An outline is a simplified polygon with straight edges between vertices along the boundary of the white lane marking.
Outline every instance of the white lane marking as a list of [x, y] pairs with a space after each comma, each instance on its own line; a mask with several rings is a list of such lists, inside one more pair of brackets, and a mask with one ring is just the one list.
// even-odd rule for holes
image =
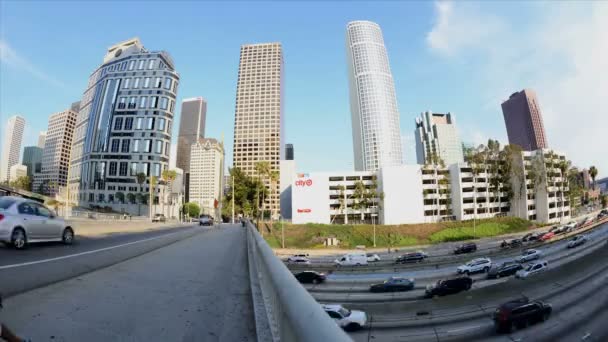
[[122, 244], [103, 248], [84, 252], [73, 254], [57, 257], [22, 263], [9, 265], [0, 266], [0, 270], [8, 269], [38, 264], [71, 258], [101, 252], [114, 249], [132, 245], [140, 243], [154, 240], [173, 235], [181, 233], [181, 232], [177, 232], [144, 239]]
[[476, 329], [482, 327], [481, 325], [476, 325], [474, 326], [470, 326], [462, 328], [457, 329], [447, 330], [447, 333], [453, 333], [468, 330]]

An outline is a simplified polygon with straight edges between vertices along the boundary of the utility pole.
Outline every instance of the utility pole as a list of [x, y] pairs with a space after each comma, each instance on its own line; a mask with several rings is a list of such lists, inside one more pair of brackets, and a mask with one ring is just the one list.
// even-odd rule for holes
[[[373, 246], [376, 247], [376, 232], [375, 217], [378, 215], [373, 212], [372, 211], [371, 215], [373, 226]], [[371, 208], [376, 210], [377, 206], [375, 206]]]
[[231, 175], [232, 185], [232, 222], [234, 225], [235, 221], [235, 190], [234, 181], [234, 177], [235, 176]]
[[284, 238], [285, 240], [284, 233], [284, 222], [282, 216], [280, 216], [281, 224], [282, 241], [282, 247], [284, 250], [285, 246], [285, 242]]

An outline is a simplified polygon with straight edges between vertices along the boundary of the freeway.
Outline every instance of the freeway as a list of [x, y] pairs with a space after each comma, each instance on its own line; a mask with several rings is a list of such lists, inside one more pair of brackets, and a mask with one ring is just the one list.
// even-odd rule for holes
[[19, 251], [6, 247], [0, 247], [0, 290], [6, 297], [96, 270], [126, 260], [191, 236], [203, 230], [197, 226], [177, 226], [136, 233], [114, 233], [97, 237], [77, 237], [73, 245], [67, 246], [57, 243], [33, 244], [27, 249], [23, 251]]
[[[601, 262], [608, 257], [608, 248], [604, 247], [580, 258], [580, 262], [566, 264], [524, 281], [512, 279], [500, 285], [431, 300], [406, 303], [391, 302], [347, 305], [353, 309], [361, 309], [372, 313], [370, 326], [363, 330], [350, 334], [356, 341], [382, 340], [399, 341], [454, 341], [471, 340], [524, 341], [579, 340], [586, 335], [589, 341], [602, 341], [608, 332], [608, 328], [597, 322], [597, 315], [606, 316], [606, 304], [608, 300], [608, 289], [605, 285], [608, 280], [608, 266]], [[553, 315], [547, 322], [522, 330], [517, 330], [508, 335], [495, 335], [491, 319], [491, 315], [497, 305], [510, 299], [518, 298], [524, 295], [529, 298], [547, 301], [553, 305]], [[562, 339], [562, 334], [568, 334], [573, 339]]]
[[[101, 269], [47, 286], [9, 297], [6, 301], [4, 311], [0, 311], [0, 320], [34, 341], [225, 341], [248, 341], [256, 339], [255, 324], [249, 281], [245, 230], [237, 226], [223, 225], [221, 229], [213, 228], [182, 230], [164, 240], [162, 245], [156, 245], [158, 240], [152, 240], [153, 250], [130, 259]], [[68, 258], [46, 263], [47, 268], [71, 268], [75, 260]], [[78, 257], [92, 264], [102, 257], [99, 252]], [[111, 254], [123, 254], [122, 250], [139, 249], [139, 244], [113, 250]], [[39, 273], [39, 277], [46, 277], [46, 273]]]

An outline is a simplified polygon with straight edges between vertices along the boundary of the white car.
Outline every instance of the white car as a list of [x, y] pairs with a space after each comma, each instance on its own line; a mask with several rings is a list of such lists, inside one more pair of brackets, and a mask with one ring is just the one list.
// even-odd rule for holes
[[538, 259], [542, 256], [542, 252], [539, 250], [533, 249], [529, 249], [524, 251], [522, 255], [515, 259], [520, 263], [522, 263], [533, 260]]
[[368, 259], [366, 255], [367, 254], [350, 253], [352, 254], [347, 254], [343, 256], [339, 259], [334, 260], [334, 264], [338, 266], [356, 266], [367, 265], [368, 263]]
[[376, 262], [381, 260], [381, 259], [378, 254], [367, 254], [366, 257], [368, 262]]
[[466, 264], [458, 267], [456, 272], [459, 274], [467, 274], [481, 272], [486, 272], [492, 267], [492, 263], [490, 258], [477, 258], [470, 261]]
[[567, 248], [573, 248], [581, 245], [587, 242], [588, 241], [588, 237], [585, 235], [577, 235], [570, 240], [567, 245]]
[[349, 310], [345, 308], [339, 304], [326, 304], [321, 306], [326, 312], [335, 322], [339, 326], [348, 331], [352, 331], [357, 330], [363, 327], [367, 324], [367, 316], [365, 312], [354, 310]]
[[523, 279], [536, 274], [542, 272], [546, 270], [548, 266], [548, 262], [546, 261], [538, 261], [528, 265], [523, 269], [516, 272], [515, 277], [518, 278]]
[[308, 259], [307, 255], [303, 254], [298, 254], [300, 255], [295, 255], [287, 258], [287, 262], [291, 264], [309, 264], [311, 263], [310, 259]]

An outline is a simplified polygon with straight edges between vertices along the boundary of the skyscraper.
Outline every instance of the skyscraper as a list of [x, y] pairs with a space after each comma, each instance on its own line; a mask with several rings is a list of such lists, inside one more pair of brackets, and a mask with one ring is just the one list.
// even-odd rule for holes
[[393, 80], [380, 26], [370, 21], [354, 21], [347, 24], [346, 40], [349, 78], [350, 100], [355, 170], [360, 171], [373, 171], [385, 166], [401, 165], [403, 161], [399, 114]]
[[223, 144], [215, 139], [209, 138], [200, 138], [191, 148], [190, 182], [189, 197], [191, 202], [198, 203], [201, 208], [201, 213], [211, 215], [216, 219], [220, 218], [219, 205], [223, 195], [224, 161], [224, 149]]
[[185, 199], [187, 203], [189, 200], [190, 166], [191, 146], [204, 137], [207, 102], [201, 97], [196, 97], [182, 100], [182, 106], [181, 110], [179, 131], [177, 144], [176, 167], [182, 169], [184, 173]]
[[69, 109], [64, 111], [56, 113], [50, 116], [49, 120], [45, 145], [42, 155], [42, 170], [34, 176], [32, 190], [48, 195], [54, 195], [59, 191], [59, 187], [63, 187], [67, 185], [67, 180], [70, 156], [77, 114], [74, 110]]
[[505, 101], [501, 105], [508, 135], [509, 143], [519, 145], [524, 151], [533, 151], [539, 149], [548, 148], [540, 107], [538, 103], [536, 93], [530, 89], [524, 89], [524, 90], [514, 93]]
[[46, 131], [42, 131], [39, 133], [37, 146], [40, 148], [44, 149], [44, 147], [46, 139], [47, 132]]
[[[262, 43], [262, 44], [241, 45], [239, 72], [237, 87], [234, 140], [233, 166], [241, 169], [247, 175], [257, 175], [255, 168], [256, 162], [265, 161], [269, 163], [271, 172], [280, 172], [279, 161], [284, 158], [283, 81], [284, 66], [281, 43]], [[266, 178], [266, 184], [269, 189], [269, 197], [264, 207], [273, 211], [272, 215], [276, 216], [279, 211], [279, 191], [278, 182], [272, 183]]]
[[444, 114], [434, 113], [428, 111], [421, 114], [420, 118], [416, 118], [416, 128], [415, 132], [417, 164], [433, 163], [433, 156], [439, 157], [445, 165], [464, 162], [462, 144], [457, 131], [454, 118], [451, 113]]
[[294, 148], [293, 144], [286, 144], [285, 150], [286, 148], [286, 154], [285, 159], [288, 160], [294, 160], [295, 155], [294, 154]]
[[10, 182], [10, 170], [12, 166], [19, 163], [19, 159], [24, 128], [25, 126], [25, 119], [20, 116], [16, 115], [8, 119], [3, 136], [2, 154], [0, 157], [0, 182]]
[[43, 148], [36, 146], [26, 146], [23, 151], [22, 162], [23, 165], [27, 166], [27, 175], [33, 182], [33, 177], [35, 173], [40, 173], [42, 169], [42, 160]]
[[[123, 206], [117, 192], [121, 192], [124, 196], [151, 191], [147, 185], [151, 176], [160, 177], [163, 170], [168, 169], [173, 116], [179, 78], [170, 55], [164, 51], [149, 51], [135, 38], [116, 44], [108, 49], [102, 63], [90, 76], [88, 86], [83, 95], [77, 117], [69, 178], [69, 192], [70, 200], [82, 206], [97, 205], [109, 206], [116, 209], [123, 208], [137, 215], [137, 206]], [[144, 173], [148, 179], [142, 184], [138, 184], [137, 173]], [[158, 198], [162, 185], [154, 187], [154, 197]]]

